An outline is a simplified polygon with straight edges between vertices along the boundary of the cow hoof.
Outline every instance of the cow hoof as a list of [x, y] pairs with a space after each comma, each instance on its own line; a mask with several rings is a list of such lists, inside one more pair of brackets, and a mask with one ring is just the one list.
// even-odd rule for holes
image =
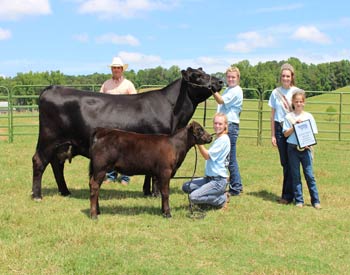
[[42, 197], [32, 197], [33, 201], [40, 202], [42, 201]]
[[163, 213], [163, 218], [170, 218], [173, 216], [169, 213]]
[[156, 192], [151, 194], [153, 198], [154, 197], [157, 198], [158, 196], [159, 198], [160, 194], [159, 192]]
[[93, 220], [97, 221], [98, 220], [98, 216], [97, 215], [95, 216], [91, 216], [91, 220]]

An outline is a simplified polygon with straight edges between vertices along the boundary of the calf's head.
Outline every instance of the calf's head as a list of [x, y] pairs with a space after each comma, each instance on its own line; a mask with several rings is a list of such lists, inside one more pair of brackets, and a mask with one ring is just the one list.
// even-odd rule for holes
[[195, 144], [207, 144], [211, 142], [212, 141], [212, 137], [198, 122], [194, 121], [188, 125], [188, 128], [189, 130], [192, 134], [194, 138], [195, 142]]

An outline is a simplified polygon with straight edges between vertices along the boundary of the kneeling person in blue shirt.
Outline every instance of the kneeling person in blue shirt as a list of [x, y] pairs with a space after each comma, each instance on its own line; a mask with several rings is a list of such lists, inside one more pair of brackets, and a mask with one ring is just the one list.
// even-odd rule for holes
[[225, 206], [227, 202], [227, 196], [225, 193], [228, 175], [227, 168], [227, 159], [230, 152], [230, 140], [227, 134], [228, 130], [228, 124], [226, 115], [222, 113], [218, 113], [214, 116], [213, 125], [216, 134], [216, 138], [214, 142], [208, 150], [202, 145], [197, 145], [200, 152], [206, 161], [205, 170], [206, 177], [195, 179], [191, 181], [184, 183], [182, 188], [184, 192], [189, 194], [190, 201], [194, 204], [205, 204], [221, 208]]

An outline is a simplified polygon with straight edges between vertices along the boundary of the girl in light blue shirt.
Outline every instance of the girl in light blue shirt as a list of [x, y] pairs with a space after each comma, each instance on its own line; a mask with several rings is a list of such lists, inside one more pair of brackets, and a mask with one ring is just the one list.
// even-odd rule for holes
[[228, 122], [228, 135], [230, 139], [231, 146], [229, 164], [228, 168], [230, 173], [229, 188], [229, 194], [235, 196], [239, 195], [243, 191], [243, 187], [238, 163], [237, 158], [237, 143], [239, 132], [240, 114], [242, 110], [243, 100], [243, 91], [239, 85], [240, 81], [240, 70], [236, 67], [229, 67], [226, 71], [226, 81], [228, 86], [225, 90], [222, 95], [217, 92], [212, 95], [218, 104], [217, 111], [223, 113], [227, 116]]
[[205, 171], [206, 176], [202, 178], [198, 178], [184, 183], [182, 187], [183, 191], [189, 195], [190, 202], [194, 204], [205, 204], [214, 206], [222, 209], [226, 205], [228, 198], [225, 192], [228, 174], [227, 171], [227, 160], [230, 150], [230, 140], [227, 134], [228, 124], [226, 115], [222, 113], [217, 113], [214, 117], [214, 130], [216, 134], [216, 139], [209, 149], [207, 150], [204, 145], [197, 145], [200, 152], [206, 161]]
[[304, 206], [300, 168], [300, 164], [303, 170], [305, 179], [308, 187], [312, 206], [317, 209], [321, 208], [319, 196], [313, 171], [313, 161], [311, 147], [299, 148], [297, 139], [293, 125], [308, 120], [310, 120], [312, 130], [314, 134], [318, 133], [316, 123], [314, 117], [309, 113], [304, 111], [305, 99], [305, 92], [302, 90], [297, 90], [292, 97], [292, 104], [294, 111], [286, 115], [283, 126], [284, 137], [287, 137], [289, 165], [292, 179], [292, 188], [294, 193], [295, 205], [300, 208]]

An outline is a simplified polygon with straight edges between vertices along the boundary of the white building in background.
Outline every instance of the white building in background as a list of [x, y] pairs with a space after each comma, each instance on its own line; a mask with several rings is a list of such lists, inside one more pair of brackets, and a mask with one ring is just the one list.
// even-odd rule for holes
[[0, 101], [0, 114], [5, 113], [9, 112], [8, 111], [8, 102], [6, 101]]

